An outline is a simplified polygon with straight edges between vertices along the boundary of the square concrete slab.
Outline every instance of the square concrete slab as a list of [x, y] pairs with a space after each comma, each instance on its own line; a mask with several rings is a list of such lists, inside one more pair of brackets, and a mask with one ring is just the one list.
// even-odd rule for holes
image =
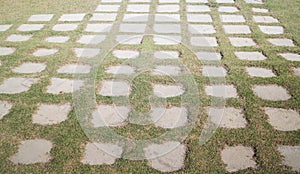
[[103, 0], [100, 2], [105, 3], [119, 3], [123, 1], [121, 0]]
[[180, 142], [179, 142], [172, 141], [161, 144], [151, 144], [145, 148], [143, 150], [145, 154], [146, 159], [150, 160], [149, 161], [148, 165], [153, 168], [161, 172], [173, 172], [179, 170], [184, 167], [184, 163], [186, 152], [186, 148], [184, 145], [180, 144]]
[[150, 0], [129, 0], [130, 3], [150, 3], [152, 1]]
[[182, 86], [178, 85], [164, 85], [156, 84], [153, 86], [154, 94], [158, 97], [165, 98], [174, 97], [182, 95], [185, 91]]
[[139, 57], [140, 54], [139, 51], [133, 50], [114, 50], [113, 52], [113, 56], [114, 56], [120, 59], [133, 59]]
[[135, 33], [145, 33], [146, 29], [146, 26], [148, 25], [144, 24], [127, 24], [123, 23], [121, 24], [120, 25], [120, 30], [118, 31], [122, 32]]
[[143, 37], [143, 35], [117, 35], [116, 37], [116, 41], [120, 44], [136, 45], [137, 45], [141, 44]]
[[186, 0], [186, 3], [208, 3], [208, 0]]
[[181, 68], [177, 66], [167, 65], [165, 66], [159, 66], [155, 67], [155, 68], [152, 73], [154, 75], [168, 76], [177, 75], [181, 73]]
[[31, 139], [33, 140], [28, 140], [22, 141], [20, 146], [19, 147], [18, 152], [9, 158], [14, 164], [28, 164], [45, 163], [49, 162], [52, 158], [50, 155], [50, 152], [52, 148], [52, 144], [50, 141], [43, 139]]
[[124, 14], [123, 21], [126, 22], [138, 22], [142, 23], [143, 22], [147, 22], [149, 17], [149, 14]]
[[77, 14], [64, 14], [57, 20], [60, 21], [67, 22], [82, 21], [84, 17], [86, 14], [84, 13], [79, 13]]
[[165, 128], [171, 129], [183, 126], [188, 122], [188, 112], [186, 108], [182, 107], [172, 107], [170, 108], [153, 108], [151, 112], [151, 119], [155, 125], [155, 126]]
[[70, 38], [69, 36], [50, 36], [52, 37], [48, 37], [44, 40], [47, 42], [54, 43], [63, 43], [67, 42]]
[[6, 115], [8, 114], [13, 106], [12, 104], [6, 101], [0, 101], [0, 120]]
[[99, 44], [103, 42], [106, 38], [106, 35], [83, 35], [75, 42], [83, 44]]
[[190, 33], [195, 34], [212, 34], [216, 33], [216, 31], [213, 25], [197, 24], [188, 24], [188, 28]]
[[284, 38], [275, 38], [273, 39], [268, 39], [269, 42], [275, 46], [282, 46], [293, 47], [295, 46], [293, 40]]
[[226, 146], [221, 152], [221, 157], [222, 161], [226, 164], [226, 170], [229, 172], [235, 172], [249, 168], [256, 168], [256, 163], [253, 157], [255, 156], [254, 151], [251, 147], [247, 147], [239, 145], [239, 146], [230, 147]]
[[283, 164], [291, 167], [293, 171], [300, 172], [300, 146], [282, 146], [282, 145], [278, 147], [278, 150], [284, 158], [283, 160]]
[[271, 35], [271, 34], [275, 35], [276, 33], [276, 35], [279, 34], [283, 34], [284, 32], [284, 31], [283, 27], [279, 26], [265, 26], [259, 25], [260, 30], [264, 33], [267, 34]]
[[9, 79], [5, 79], [0, 86], [0, 94], [15, 94], [25, 92], [29, 90], [33, 84], [36, 84], [39, 80], [39, 78], [7, 78]]
[[210, 6], [204, 5], [187, 5], [187, 12], [210, 12], [211, 11], [209, 7]]
[[279, 21], [273, 17], [271, 16], [253, 16], [253, 20], [257, 23], [279, 23]]
[[220, 6], [218, 9], [219, 12], [230, 13], [232, 13], [239, 12], [239, 11], [236, 7], [230, 6]]
[[119, 10], [120, 5], [108, 5], [100, 4], [102, 5], [98, 5], [95, 11], [98, 12], [118, 12]]
[[103, 24], [105, 23], [101, 24], [87, 24], [85, 31], [88, 32], [110, 32], [113, 25], [114, 24], [108, 23]]
[[161, 4], [166, 3], [179, 3], [181, 1], [179, 0], [159, 0], [159, 3], [163, 3]]
[[53, 26], [52, 29], [52, 30], [57, 31], [73, 31], [77, 29], [78, 25], [79, 24], [57, 24]]
[[127, 12], [149, 12], [150, 10], [150, 5], [142, 4], [144, 5], [140, 4], [136, 5], [137, 4], [130, 4], [128, 5], [127, 6]]
[[90, 21], [115, 21], [117, 16], [117, 13], [94, 13], [90, 19]]
[[217, 3], [234, 3], [236, 1], [232, 0], [216, 0]]
[[106, 144], [102, 143], [98, 143], [94, 142], [96, 143], [89, 143], [86, 145], [84, 155], [82, 160], [80, 161], [84, 164], [95, 165], [111, 165], [115, 163], [116, 159], [120, 158], [123, 152], [122, 146], [121, 148], [120, 146], [113, 144], [108, 143]]
[[202, 75], [208, 77], [223, 77], [227, 76], [227, 71], [224, 67], [218, 66], [211, 66], [205, 65], [204, 67], [203, 65]]
[[32, 121], [34, 124], [47, 125], [51, 125], [58, 124], [68, 119], [68, 115], [71, 110], [71, 105], [70, 103], [67, 103], [63, 104], [40, 104], [37, 111], [32, 117]]
[[135, 73], [135, 69], [133, 67], [126, 65], [121, 65], [119, 66], [111, 66], [105, 71], [106, 73], [115, 74], [124, 74], [129, 75]]
[[73, 50], [76, 56], [76, 57], [81, 58], [92, 58], [96, 56], [100, 53], [100, 49], [94, 48], [74, 48]]
[[45, 24], [23, 24], [19, 26], [17, 30], [20, 31], [39, 31], [39, 30], [43, 29], [44, 25]]
[[10, 24], [6, 24], [8, 25], [0, 25], [0, 32], [3, 32], [7, 30], [13, 26]]
[[247, 122], [244, 116], [242, 109], [238, 109], [231, 107], [221, 108], [217, 108], [211, 107], [207, 110], [210, 121], [219, 127], [223, 128], [236, 129], [241, 128], [245, 128], [247, 124]]
[[293, 68], [294, 74], [294, 75], [299, 76], [300, 76], [300, 68]]
[[60, 50], [56, 49], [50, 49], [44, 48], [40, 48], [36, 50], [33, 54], [33, 56], [39, 57], [52, 55], [58, 52]]
[[106, 127], [108, 126], [113, 127], [124, 126], [126, 123], [126, 121], [128, 118], [130, 110], [130, 108], [124, 106], [106, 105], [99, 105], [95, 111], [92, 113], [93, 117], [91, 121], [93, 125], [94, 128], [102, 127]]
[[9, 36], [6, 38], [6, 41], [13, 42], [20, 42], [27, 41], [31, 38], [32, 38], [33, 35], [23, 35], [17, 34], [13, 34]]
[[224, 30], [226, 34], [250, 34], [251, 32], [250, 28], [248, 27], [250, 26], [244, 25], [223, 25]]
[[265, 56], [260, 52], [234, 52], [235, 54], [238, 58], [238, 59], [243, 60], [257, 61], [261, 60], [265, 60], [268, 58]]
[[158, 59], [178, 59], [179, 57], [179, 52], [177, 51], [157, 51], [154, 53], [154, 57]]
[[288, 91], [284, 88], [280, 86], [276, 85], [256, 85], [251, 89], [253, 90], [255, 95], [264, 100], [275, 101], [283, 101], [288, 100], [292, 97], [291, 96]]
[[71, 93], [79, 90], [84, 84], [85, 83], [81, 80], [74, 80], [58, 78], [51, 78], [51, 84], [47, 87], [46, 92], [52, 94], [58, 94]]
[[154, 24], [154, 28], [153, 26], [155, 32], [160, 33], [181, 33], [181, 28], [180, 24]]
[[124, 81], [103, 81], [102, 84], [100, 91], [99, 89], [99, 94], [103, 96], [129, 96], [131, 89], [130, 84], [128, 82]]
[[155, 14], [155, 22], [180, 22], [180, 15], [178, 14]]
[[182, 38], [180, 37], [182, 36], [172, 35], [154, 35], [153, 38], [155, 44], [160, 45], [175, 45], [181, 43]]
[[88, 65], [76, 64], [68, 64], [70, 65], [65, 65], [61, 67], [57, 70], [57, 73], [72, 74], [85, 74], [90, 73], [91, 68], [92, 67]]
[[21, 65], [13, 69], [12, 71], [16, 73], [39, 73], [46, 69], [46, 64], [42, 63], [34, 63], [28, 62], [30, 63], [24, 63]]
[[212, 21], [212, 19], [211, 15], [207, 14], [187, 14], [187, 21], [190, 22], [198, 22], [211, 23]]
[[0, 45], [0, 56], [4, 56], [12, 54], [16, 51], [16, 49], [11, 47], [1, 47]]
[[251, 4], [263, 4], [263, 1], [261, 0], [244, 0], [246, 3]]
[[252, 8], [252, 11], [258, 13], [267, 13], [270, 11], [268, 9], [260, 8]]
[[246, 70], [248, 74], [252, 77], [261, 77], [265, 78], [276, 77], [276, 75], [271, 71], [273, 70], [263, 68], [255, 67], [246, 67]]
[[209, 85], [205, 87], [205, 91], [207, 95], [215, 97], [230, 98], [238, 98], [238, 96], [236, 88], [232, 85]]
[[255, 46], [256, 44], [253, 40], [252, 38], [247, 38], [233, 37], [229, 37], [229, 39], [232, 45], [236, 47], [252, 46]]
[[169, 12], [167, 13], [175, 12], [179, 12], [180, 8], [180, 6], [178, 5], [158, 5], [157, 8], [157, 12]]
[[230, 23], [241, 23], [246, 22], [246, 21], [243, 15], [220, 15], [221, 22]]
[[286, 59], [286, 60], [293, 61], [300, 61], [300, 54], [290, 53], [279, 53], [281, 54], [277, 54], [279, 55]]
[[208, 47], [214, 47], [218, 46], [217, 40], [216, 37], [191, 37], [191, 45], [195, 46]]
[[208, 0], [186, 0], [186, 3], [208, 3]]
[[267, 107], [263, 109], [265, 110], [265, 112], [268, 116], [268, 121], [276, 130], [285, 131], [292, 131], [299, 130], [300, 128], [300, 116], [298, 112], [294, 110], [288, 109], [290, 110], [279, 108], [273, 108]]
[[53, 14], [35, 14], [37, 15], [32, 15], [28, 20], [28, 21], [33, 22], [47, 22], [51, 20], [54, 16]]
[[198, 59], [200, 60], [213, 61], [220, 61], [222, 58], [221, 54], [216, 52], [197, 52], [196, 54]]

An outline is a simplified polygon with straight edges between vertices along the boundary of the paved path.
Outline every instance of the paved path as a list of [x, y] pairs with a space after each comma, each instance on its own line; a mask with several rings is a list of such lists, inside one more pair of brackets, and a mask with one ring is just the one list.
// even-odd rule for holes
[[[268, 79], [273, 78], [272, 83], [263, 83], [250, 86], [255, 98], [267, 102], [259, 108], [264, 114], [268, 124], [275, 130], [288, 132], [300, 130], [300, 119], [299, 112], [294, 109], [275, 107], [268, 107], [268, 103], [275, 102], [286, 102], [293, 99], [293, 91], [275, 83], [280, 73], [259, 64], [268, 60], [270, 55], [261, 44], [267, 44], [270, 48], [282, 50], [286, 47], [286, 51], [276, 53], [277, 58], [288, 61], [300, 61], [300, 55], [292, 52], [293, 47], [297, 47], [292, 39], [288, 38], [284, 28], [276, 17], [271, 15], [262, 0], [245, 0], [250, 11], [239, 9], [234, 0], [217, 0], [210, 3], [206, 0], [188, 0], [184, 2], [177, 0], [160, 0], [156, 1], [144, 0], [103, 0], [92, 15], [83, 13], [58, 15], [54, 14], [33, 14], [21, 26], [5, 25], [0, 25], [0, 32], [10, 32], [14, 30], [19, 34], [11, 34], [6, 36], [7, 45], [0, 45], [0, 56], [14, 56], [20, 48], [8, 46], [10, 42], [27, 42], [35, 37], [34, 31], [52, 30], [59, 33], [55, 36], [50, 36], [39, 42], [48, 42], [51, 46], [43, 48], [37, 48], [31, 53], [33, 57], [42, 58], [60, 54], [60, 45], [72, 42], [77, 43], [76, 47], [68, 48], [75, 57], [79, 58], [79, 63], [74, 61], [60, 66], [56, 72], [56, 76], [48, 77], [49, 81], [43, 92], [47, 94], [62, 95], [78, 91], [88, 84], [77, 76], [91, 73], [95, 67], [92, 62], [93, 58], [107, 53], [107, 49], [113, 48], [110, 53], [113, 58], [127, 61], [127, 63], [111, 65], [105, 69], [103, 73], [110, 74], [114, 77], [125, 76], [124, 80], [107, 78], [100, 81], [95, 92], [101, 96], [116, 97], [129, 96], [133, 90], [126, 77], [136, 74], [145, 64], [150, 67], [150, 74], [154, 76], [168, 76], [175, 77], [184, 74], [186, 69], [178, 63], [186, 55], [177, 46], [181, 44], [193, 51], [195, 59], [203, 64], [195, 67], [195, 75], [201, 69], [198, 75], [206, 77], [211, 80], [218, 79], [218, 83], [205, 83], [203, 90], [205, 95], [216, 98], [222, 98], [230, 100], [237, 100], [241, 98], [238, 87], [233, 83], [226, 83], [226, 79], [232, 72], [233, 65], [225, 65], [223, 61], [229, 55], [234, 55], [230, 59], [237, 61], [244, 61], [248, 63], [243, 68], [249, 79], [254, 78]], [[180, 141], [167, 141], [159, 143], [153, 143], [143, 147], [143, 155], [149, 161], [148, 165], [158, 171], [167, 172], [177, 171], [185, 167], [188, 145]], [[29, 62], [25, 61], [11, 69], [17, 76], [4, 79], [0, 84], [0, 95], [16, 95], [27, 92], [43, 80], [37, 75], [47, 69], [47, 64], [42, 62]], [[7, 159], [16, 164], [31, 164], [52, 162], [51, 150], [54, 145], [49, 138], [37, 138], [21, 140], [18, 151]], [[228, 172], [233, 172], [251, 168], [255, 170], [260, 167], [255, 158], [260, 155], [252, 145], [237, 144], [226, 146], [219, 150], [220, 159]], [[131, 106], [123, 104], [117, 106], [101, 103], [93, 111], [89, 122], [92, 128], [113, 127], [122, 127], [134, 122], [130, 118]], [[212, 104], [206, 108], [209, 123], [218, 125], [219, 129], [246, 129], [249, 124], [250, 115], [245, 114], [246, 108], [229, 106], [219, 107]], [[94, 142], [90, 140], [82, 149], [81, 163], [89, 165], [112, 165], [121, 157], [125, 149], [121, 144]], [[176, 129], [189, 124], [190, 118], [190, 106], [172, 106], [167, 108], [163, 105], [151, 108], [149, 123], [163, 129]], [[32, 114], [32, 124], [47, 126], [58, 125], [67, 120], [74, 104], [62, 100], [61, 103], [40, 103]], [[282, 164], [289, 167], [293, 170], [300, 172], [300, 146], [290, 146], [278, 143], [277, 153], [282, 155]], [[152, 83], [153, 93], [156, 98], [166, 98], [182, 96], [189, 90], [182, 84], [166, 84]], [[13, 103], [8, 101], [0, 101], [0, 119], [9, 119], [9, 113], [17, 106]], [[150, 37], [155, 49], [145, 53], [141, 50], [139, 45], [144, 45], [148, 37], [143, 34], [154, 34]], [[299, 76], [299, 67], [291, 67], [290, 71], [292, 76]], [[69, 37], [68, 33], [80, 31], [80, 36], [75, 39]], [[77, 74], [74, 80], [67, 74]], [[146, 55], [152, 58], [140, 61]], [[111, 47], [121, 43], [121, 47]], [[218, 8], [211, 7], [216, 3]], [[55, 20], [56, 24], [48, 25]]]

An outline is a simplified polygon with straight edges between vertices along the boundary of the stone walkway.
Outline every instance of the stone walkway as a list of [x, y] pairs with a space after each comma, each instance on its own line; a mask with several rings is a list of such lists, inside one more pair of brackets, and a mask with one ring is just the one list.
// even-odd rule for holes
[[[234, 0], [189, 0], [185, 2], [177, 0], [130, 0], [126, 1], [118, 0], [102, 0], [91, 16], [84, 13], [56, 15], [57, 14], [32, 14], [24, 24], [17, 26], [6, 24], [0, 25], [0, 30], [3, 34], [7, 45], [0, 45], [0, 60], [4, 62], [12, 56], [18, 56], [19, 46], [13, 43], [28, 42], [35, 37], [35, 31], [53, 30], [57, 35], [47, 37], [39, 42], [48, 43], [49, 47], [27, 50], [36, 61], [23, 61], [11, 68], [13, 76], [2, 78], [0, 85], [0, 96], [17, 96], [34, 92], [35, 86], [45, 82], [42, 92], [48, 95], [63, 95], [78, 91], [86, 84], [83, 80], [71, 78], [73, 74], [83, 75], [92, 72], [93, 65], [84, 61], [79, 63], [72, 61], [57, 66], [52, 76], [44, 77], [38, 76], [48, 70], [49, 62], [43, 60], [62, 53], [61, 45], [72, 42], [77, 45], [69, 49], [73, 57], [83, 60], [94, 58], [102, 53], [102, 45], [110, 39], [126, 47], [112, 49], [111, 56], [116, 60], [129, 60], [138, 61], [142, 55], [141, 49], [131, 49], [143, 44], [144, 39], [143, 34], [153, 31], [152, 41], [159, 49], [150, 54], [155, 60], [169, 62], [159, 65], [155, 65], [150, 74], [154, 76], [168, 76], [175, 77], [184, 74], [184, 69], [172, 62], [183, 58], [185, 53], [175, 49], [180, 44], [186, 45], [193, 50], [198, 61], [204, 64], [199, 75], [209, 79], [227, 78], [232, 75], [234, 70], [233, 66], [222, 63], [223, 59], [231, 59], [237, 62], [246, 62], [242, 68], [249, 81], [256, 78], [260, 79], [260, 83], [248, 87], [252, 93], [252, 98], [260, 103], [257, 109], [261, 111], [265, 122], [276, 132], [300, 131], [300, 121], [299, 108], [285, 108], [284, 102], [291, 102], [296, 99], [293, 94], [296, 93], [282, 84], [277, 84], [276, 79], [282, 74], [266, 65], [269, 59], [293, 62], [300, 61], [300, 55], [293, 52], [293, 48], [298, 46], [285, 33], [285, 29], [277, 18], [266, 9], [263, 0], [244, 0], [251, 12], [239, 8]], [[160, 143], [153, 143], [142, 149], [150, 167], [162, 172], [184, 171], [189, 145], [178, 141], [168, 141]], [[253, 124], [246, 105], [233, 106], [231, 102], [223, 107], [209, 106], [205, 109], [210, 124], [218, 125], [219, 129], [243, 131]], [[51, 163], [53, 159], [52, 150], [55, 146], [50, 136], [46, 138], [24, 139], [19, 142], [19, 149], [7, 159], [16, 165], [21, 164]], [[248, 143], [226, 145], [219, 149], [219, 158], [224, 165], [224, 171], [233, 172], [250, 169], [254, 171], [260, 168], [257, 161], [258, 151]], [[65, 101], [62, 96], [60, 102], [56, 99], [55, 103], [43, 102], [38, 103], [32, 113], [32, 124], [49, 127], [61, 124], [69, 119], [74, 104]], [[124, 152], [124, 148], [117, 144], [93, 142], [87, 142], [82, 148], [81, 163], [88, 165], [112, 165], [119, 160]], [[122, 127], [131, 123], [129, 118], [132, 110], [131, 106], [100, 103], [94, 111], [90, 122], [93, 128], [110, 127]], [[185, 107], [171, 106], [151, 107], [151, 124], [162, 129], [173, 129], [182, 127], [189, 123], [189, 110]], [[223, 83], [205, 83], [202, 90], [205, 97], [217, 98], [223, 98], [230, 101], [240, 101], [244, 96], [236, 83]], [[99, 83], [95, 92], [102, 97], [122, 97], [131, 95], [133, 88], [127, 80], [117, 80], [110, 78], [103, 78]], [[277, 154], [281, 156], [282, 166], [300, 173], [300, 146], [277, 143]], [[166, 99], [183, 96], [188, 89], [181, 84], [166, 84], [152, 83], [154, 97]], [[114, 64], [104, 68], [103, 72], [111, 77], [116, 76], [129, 76], [137, 72], [139, 68], [129, 64]], [[0, 105], [0, 121], [9, 120], [17, 104], [8, 100], [1, 100]], [[263, 47], [259, 47], [262, 43], [279, 50], [284, 50], [270, 56]], [[300, 71], [298, 67], [289, 67], [290, 76], [295, 76], [295, 80], [299, 80]], [[77, 39], [71, 38], [67, 33], [81, 30], [80, 34]], [[230, 49], [221, 49], [226, 41], [230, 45]], [[254, 37], [253, 31], [258, 31], [261, 38]], [[208, 2], [217, 4], [218, 8], [211, 7]], [[245, 13], [251, 13], [253, 18], [245, 17]], [[174, 150], [170, 150], [172, 146], [176, 146]], [[8, 65], [0, 62], [3, 67]], [[55, 21], [54, 25], [48, 24]], [[236, 57], [225, 57], [229, 55]]]

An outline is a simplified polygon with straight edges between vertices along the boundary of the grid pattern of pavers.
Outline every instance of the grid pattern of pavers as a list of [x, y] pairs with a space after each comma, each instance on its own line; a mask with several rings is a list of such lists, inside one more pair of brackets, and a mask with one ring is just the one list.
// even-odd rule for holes
[[[71, 79], [73, 74], [86, 74], [91, 72], [92, 65], [87, 64], [76, 64], [77, 58], [90, 59], [100, 54], [101, 45], [109, 38], [122, 45], [125, 49], [113, 49], [111, 55], [117, 60], [138, 60], [141, 54], [141, 50], [132, 48], [143, 44], [143, 35], [149, 30], [154, 31], [155, 36], [151, 37], [154, 44], [163, 48], [152, 53], [152, 57], [157, 60], [165, 60], [180, 59], [186, 56], [175, 48], [182, 43], [196, 50], [195, 57], [204, 64], [200, 68], [200, 73], [194, 72], [199, 78], [206, 79], [202, 90], [205, 98], [223, 98], [229, 101], [224, 109], [207, 105], [206, 113], [210, 122], [227, 131], [236, 130], [243, 131], [248, 129], [253, 123], [250, 113], [263, 115], [260, 121], [265, 123], [278, 133], [300, 130], [300, 118], [297, 106], [293, 108], [285, 108], [285, 102], [297, 104], [297, 98], [296, 89], [285, 84], [277, 84], [276, 79], [288, 74], [281, 74], [280, 69], [268, 60], [273, 59], [283, 66], [292, 62], [300, 61], [300, 55], [294, 52], [298, 47], [289, 36], [285, 34], [285, 29], [278, 19], [265, 9], [263, 0], [252, 0], [238, 1], [246, 4], [247, 9], [240, 9], [238, 4], [233, 0], [188, 0], [184, 1], [174, 0], [159, 0], [155, 1], [143, 0], [103, 0], [92, 15], [85, 13], [64, 14], [60, 16], [53, 14], [32, 14], [24, 24], [17, 26], [6, 24], [0, 25], [0, 31], [5, 42], [0, 46], [1, 67], [6, 67], [0, 82], [0, 95], [3, 99], [0, 103], [0, 121], [8, 120], [12, 118], [20, 102], [9, 98], [37, 93], [42, 96], [57, 95], [59, 99], [55, 101], [33, 99], [34, 107], [31, 118], [31, 124], [50, 127], [61, 124], [69, 119], [72, 108], [70, 101], [71, 93], [80, 89], [85, 85], [83, 81]], [[166, 142], [162, 144], [151, 144], [143, 150], [149, 166], [161, 172], [168, 172], [177, 171], [184, 168], [188, 145], [180, 142]], [[261, 151], [249, 143], [241, 142], [240, 144], [223, 146], [219, 151], [220, 159], [224, 165], [224, 170], [232, 172], [248, 169], [255, 170], [260, 167], [256, 158]], [[16, 164], [31, 164], [52, 162], [51, 148], [56, 145], [46, 139], [25, 139], [19, 143], [19, 149], [7, 159]], [[86, 142], [82, 150], [81, 163], [89, 165], [112, 165], [122, 156], [123, 148], [117, 145], [93, 142]], [[91, 123], [94, 128], [109, 126], [114, 127], [126, 126], [129, 122], [130, 106], [117, 106], [117, 113], [114, 106], [102, 103], [95, 109]], [[152, 108], [151, 115], [152, 123], [157, 127], [164, 129], [171, 129], [183, 126], [188, 122], [188, 108], [172, 106], [166, 109], [162, 117], [160, 112], [166, 108]], [[124, 80], [104, 79], [98, 80], [99, 86], [96, 91], [97, 95], [103, 97], [112, 97], [129, 96], [133, 90], [128, 82]], [[284, 143], [278, 143], [277, 154], [282, 155], [282, 164], [295, 171], [300, 172], [299, 155], [299, 146], [289, 146]], [[184, 87], [179, 84], [166, 85], [153, 83], [152, 87], [154, 95], [160, 98], [169, 98], [183, 95], [185, 91]], [[150, 73], [154, 76], [176, 76], [182, 73], [181, 67], [170, 64], [156, 66]], [[126, 65], [115, 65], [106, 66], [102, 73], [118, 75], [129, 75], [134, 73], [137, 67]], [[35, 41], [35, 34], [46, 29], [51, 30], [54, 34], [43, 39], [39, 48], [24, 49], [17, 44]], [[256, 107], [257, 111], [247, 111], [247, 105], [254, 105], [244, 102], [245, 95], [240, 88], [248, 89], [257, 103]], [[242, 82], [231, 81], [229, 77], [237, 76], [234, 70], [245, 75], [246, 81], [252, 86], [243, 86]], [[289, 71], [288, 76], [292, 76], [294, 80], [299, 80], [299, 66], [287, 67]], [[211, 84], [207, 82], [207, 78], [228, 78], [228, 84]], [[30, 60], [22, 59], [6, 65], [6, 59], [22, 57], [22, 53], [29, 56]], [[167, 154], [162, 154], [173, 144], [178, 148]], [[68, 60], [58, 60], [60, 55], [70, 55]], [[259, 45], [268, 44], [269, 52]], [[252, 79], [261, 79], [259, 84], [252, 83]], [[127, 38], [135, 36], [135, 39], [124, 42]], [[71, 32], [81, 31], [79, 37]], [[166, 36], [173, 39], [172, 41], [158, 36]], [[226, 42], [230, 44], [229, 48], [223, 48]], [[202, 51], [204, 47], [213, 48], [206, 51]], [[153, 155], [161, 154], [155, 159]], [[63, 47], [67, 43], [72, 46]], [[213, 64], [219, 60], [221, 64]], [[215, 8], [212, 4], [217, 4]]]

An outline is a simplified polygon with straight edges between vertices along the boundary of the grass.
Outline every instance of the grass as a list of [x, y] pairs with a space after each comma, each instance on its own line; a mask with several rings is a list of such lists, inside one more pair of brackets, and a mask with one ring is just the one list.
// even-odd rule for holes
[[[69, 0], [61, 1], [16, 0], [12, 1], [0, 0], [1, 5], [0, 10], [0, 24], [10, 23], [14, 25], [9, 31], [0, 33], [0, 45], [18, 47], [14, 55], [0, 57], [2, 64], [0, 68], [0, 81], [10, 77], [37, 77], [42, 79], [26, 93], [11, 95], [0, 94], [0, 100], [8, 100], [15, 105], [10, 113], [0, 120], [0, 172], [5, 173], [131, 173], [160, 173], [147, 166], [147, 160], [136, 161], [121, 159], [111, 166], [91, 166], [80, 163], [84, 150], [84, 146], [89, 140], [78, 121], [75, 110], [70, 113], [68, 120], [60, 124], [51, 126], [43, 126], [32, 124], [31, 120], [32, 114], [36, 111], [38, 103], [60, 103], [73, 101], [72, 94], [53, 95], [45, 93], [45, 89], [50, 83], [50, 77], [73, 78], [69, 75], [56, 74], [56, 70], [62, 65], [78, 61], [70, 48], [85, 47], [75, 42], [83, 33], [83, 29], [88, 21], [87, 15], [76, 31], [65, 33], [55, 32], [50, 29], [56, 22], [60, 15], [64, 13], [92, 13], [100, 2], [96, 1]], [[207, 117], [205, 110], [211, 103], [213, 99], [205, 95], [203, 86], [217, 79], [211, 79], [201, 76], [201, 64], [189, 50], [183, 46], [155, 46], [151, 37], [145, 38], [142, 45], [138, 46], [122, 45], [116, 48], [121, 49], [134, 49], [146, 54], [154, 50], [178, 50], [182, 53], [180, 59], [193, 73], [195, 81], [200, 91], [199, 113], [196, 121], [196, 125], [185, 140], [188, 150], [184, 168], [176, 173], [226, 173], [225, 166], [221, 161], [220, 152], [226, 145], [232, 146], [240, 144], [253, 147], [256, 153], [255, 159], [259, 168], [240, 171], [242, 173], [293, 173], [290, 168], [281, 165], [281, 157], [277, 149], [277, 144], [288, 145], [300, 145], [299, 131], [283, 132], [275, 130], [267, 121], [267, 117], [261, 109], [266, 106], [271, 107], [289, 108], [299, 110], [300, 102], [299, 78], [292, 75], [291, 67], [300, 67], [300, 63], [287, 61], [277, 56], [279, 52], [291, 52], [300, 53], [300, 33], [299, 26], [300, 20], [299, 16], [300, 0], [267, 0], [265, 6], [274, 17], [278, 18], [285, 29], [284, 37], [294, 39], [298, 46], [294, 48], [281, 47], [273, 47], [266, 41], [268, 37], [260, 32], [257, 25], [252, 20], [253, 13], [250, 8], [260, 6], [245, 4], [243, 0], [237, 0], [236, 5], [241, 10], [253, 32], [248, 36], [253, 38], [258, 43], [258, 47], [246, 48], [234, 48], [223, 31], [217, 10], [219, 4], [213, 2], [209, 3], [217, 32], [216, 36], [220, 46], [215, 49], [223, 54], [222, 64], [228, 69], [228, 75], [225, 82], [236, 85], [240, 98], [227, 100], [225, 105], [243, 109], [249, 125], [243, 129], [218, 129], [210, 140], [205, 145], [199, 146], [199, 138]], [[24, 165], [14, 165], [7, 159], [17, 151], [20, 140], [43, 138], [51, 141], [55, 145], [51, 151], [52, 161], [46, 164]], [[138, 111], [149, 111], [148, 96], [151, 95], [151, 83], [172, 84], [174, 79], [151, 76], [146, 73], [131, 79], [133, 83], [133, 92], [130, 97], [130, 102]], [[23, 43], [10, 43], [3, 41], [11, 34], [21, 33], [15, 30], [20, 24], [25, 23], [31, 14], [52, 13], [56, 16], [42, 31], [27, 33], [35, 35], [31, 40]], [[255, 84], [277, 84], [288, 89], [293, 98], [283, 102], [275, 102], [263, 101], [254, 95], [250, 87]], [[141, 126], [130, 124], [128, 126], [114, 129], [118, 134], [133, 138], [142, 139], [152, 138], [164, 133], [166, 131], [153, 125]], [[23, 75], [13, 73], [11, 69], [27, 61], [47, 63], [47, 69], [39, 74]], [[245, 66], [256, 66], [270, 68], [279, 76], [272, 78], [265, 79], [259, 78], [250, 78], [245, 72]], [[99, 68], [96, 78], [97, 85], [104, 79], [110, 79], [114, 77], [103, 72], [107, 66], [122, 64], [135, 64], [135, 62], [117, 60], [110, 53], [107, 58]], [[234, 50], [250, 50], [261, 51], [269, 58], [264, 61], [242, 61], [237, 59], [234, 54]], [[60, 49], [59, 53], [52, 56], [37, 58], [30, 55], [34, 50], [43, 47]], [[53, 36], [58, 34], [67, 35], [72, 39], [65, 44], [51, 44], [41, 41], [48, 36]], [[97, 95], [95, 100], [99, 103], [113, 103], [114, 99]], [[178, 106], [181, 98], [175, 97], [167, 100], [169, 106]], [[182, 14], [186, 8], [181, 0]], [[118, 22], [123, 19], [119, 15]], [[171, 61], [167, 63], [177, 64]], [[156, 4], [157, 0], [151, 3]]]

